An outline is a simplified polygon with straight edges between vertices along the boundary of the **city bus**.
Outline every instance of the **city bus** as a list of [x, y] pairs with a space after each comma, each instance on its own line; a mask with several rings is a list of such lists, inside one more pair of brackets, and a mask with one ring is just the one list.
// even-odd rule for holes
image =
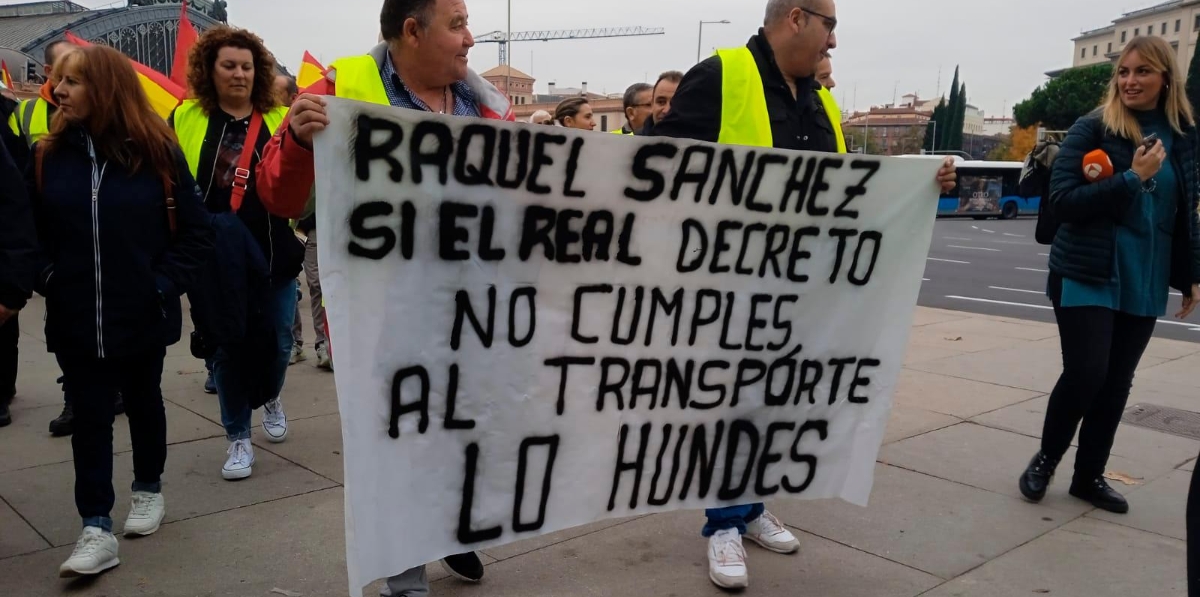
[[941, 217], [973, 217], [978, 220], [996, 217], [1002, 219], [1011, 219], [1021, 215], [1037, 215], [1041, 197], [1021, 197], [1018, 183], [1023, 166], [1022, 162], [957, 161], [958, 186], [940, 196], [937, 215]]

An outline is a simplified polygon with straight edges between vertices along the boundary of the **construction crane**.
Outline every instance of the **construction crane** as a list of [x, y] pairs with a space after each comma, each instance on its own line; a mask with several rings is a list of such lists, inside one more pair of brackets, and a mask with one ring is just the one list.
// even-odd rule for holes
[[638, 27], [629, 27], [543, 31], [513, 32], [510, 39], [505, 32], [495, 31], [474, 37], [476, 43], [499, 43], [499, 65], [508, 65], [508, 43], [527, 41], [545, 41], [569, 39], [589, 39], [623, 37], [659, 35], [665, 34], [665, 28]]

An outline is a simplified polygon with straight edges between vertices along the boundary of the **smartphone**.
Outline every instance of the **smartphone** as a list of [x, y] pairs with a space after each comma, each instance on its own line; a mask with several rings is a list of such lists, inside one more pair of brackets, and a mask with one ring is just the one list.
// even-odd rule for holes
[[1155, 133], [1153, 133], [1143, 139], [1142, 144], [1147, 151], [1151, 150], [1159, 139], [1158, 135]]

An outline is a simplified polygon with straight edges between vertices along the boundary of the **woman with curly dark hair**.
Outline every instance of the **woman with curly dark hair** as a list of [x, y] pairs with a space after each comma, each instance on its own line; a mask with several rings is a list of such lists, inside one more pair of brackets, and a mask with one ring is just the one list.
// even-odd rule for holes
[[[228, 480], [250, 477], [254, 456], [250, 440], [252, 408], [265, 400], [262, 426], [269, 442], [281, 442], [287, 437], [287, 422], [279, 399], [293, 345], [291, 330], [296, 307], [297, 281], [305, 251], [286, 220], [266, 213], [255, 191], [253, 176], [260, 154], [288, 112], [274, 94], [275, 60], [260, 38], [251, 32], [221, 25], [203, 33], [189, 54], [188, 82], [193, 99], [182, 102], [170, 119], [209, 211], [220, 219], [236, 217], [254, 239], [270, 272], [269, 292], [260, 309], [248, 308], [246, 301], [227, 303], [231, 297], [212, 294], [193, 302], [193, 318], [209, 346], [211, 368], [230, 445], [222, 476]], [[278, 352], [263, 359], [232, 347], [251, 345], [249, 330], [268, 327], [278, 340], [270, 346]], [[218, 262], [243, 259], [232, 251], [218, 253], [216, 267], [227, 273], [232, 264]], [[245, 371], [248, 361], [271, 363], [252, 372]], [[195, 307], [206, 298], [218, 308]], [[202, 315], [226, 312], [214, 321]], [[228, 303], [238, 311], [236, 315], [227, 314]], [[230, 326], [230, 317], [238, 317], [237, 326]], [[230, 246], [219, 239], [218, 246]]]

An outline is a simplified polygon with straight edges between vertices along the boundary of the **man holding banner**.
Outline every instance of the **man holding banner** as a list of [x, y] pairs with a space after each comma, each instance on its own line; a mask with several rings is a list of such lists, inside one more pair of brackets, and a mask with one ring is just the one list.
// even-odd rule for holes
[[[293, 104], [288, 120], [268, 146], [257, 169], [256, 186], [261, 201], [268, 210], [280, 216], [299, 219], [312, 209], [307, 203], [314, 182], [313, 135], [328, 125], [322, 94], [421, 111], [513, 121], [514, 117], [507, 98], [467, 66], [467, 55], [475, 40], [467, 27], [467, 8], [463, 0], [384, 0], [380, 17], [383, 41], [366, 55], [334, 61], [325, 77], [307, 89]], [[396, 597], [421, 597], [429, 592], [424, 565], [388, 579], [386, 594]], [[446, 571], [463, 581], [480, 582], [484, 573], [483, 563], [473, 551], [442, 559]]]
[[[739, 145], [837, 153], [847, 152], [840, 125], [841, 114], [831, 96], [816, 78], [819, 63], [829, 61], [829, 50], [836, 48], [836, 10], [833, 0], [768, 0], [763, 27], [744, 47], [723, 50], [689, 70], [673, 98], [669, 114], [654, 129], [654, 135]], [[760, 503], [708, 509], [702, 535], [709, 538], [709, 576], [713, 583], [724, 589], [741, 589], [749, 585], [742, 536], [774, 553], [794, 553], [800, 548], [797, 539]], [[953, 160], [947, 160], [937, 179], [944, 189], [953, 188], [956, 177]]]

